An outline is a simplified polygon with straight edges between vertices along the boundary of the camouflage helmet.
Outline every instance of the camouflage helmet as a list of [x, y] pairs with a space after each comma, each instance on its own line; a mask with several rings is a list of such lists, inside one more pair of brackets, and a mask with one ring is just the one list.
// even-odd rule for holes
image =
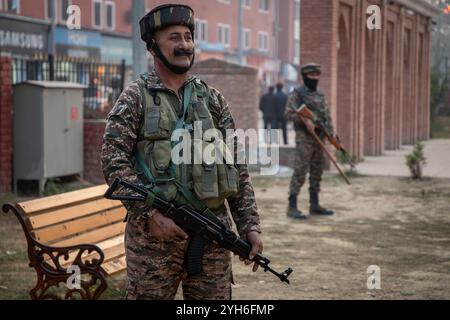
[[140, 21], [141, 39], [146, 42], [150, 41], [156, 31], [172, 25], [183, 25], [189, 28], [194, 37], [195, 24], [194, 21], [194, 12], [192, 8], [186, 5], [174, 4], [166, 4], [156, 7], [143, 17]]
[[321, 67], [319, 64], [313, 63], [309, 63], [304, 65], [301, 67], [301, 74], [304, 76], [310, 73], [317, 73], [321, 74]]

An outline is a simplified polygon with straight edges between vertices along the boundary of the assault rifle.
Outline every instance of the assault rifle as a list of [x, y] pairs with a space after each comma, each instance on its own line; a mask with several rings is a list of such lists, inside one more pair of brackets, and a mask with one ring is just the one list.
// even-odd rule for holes
[[308, 108], [304, 103], [297, 111], [297, 115], [307, 128], [307, 129], [321, 147], [330, 160], [335, 166], [342, 177], [349, 185], [351, 184], [348, 178], [339, 166], [322, 141], [318, 136], [314, 130], [310, 130], [306, 125], [306, 119], [310, 119], [313, 123], [325, 136], [335, 147], [345, 155], [347, 160], [353, 169], [354, 165], [350, 159], [347, 152], [340, 143], [338, 139], [333, 137], [328, 131], [322, 123]]
[[[138, 201], [146, 202], [151, 207], [156, 209], [163, 214], [171, 219], [190, 236], [185, 262], [187, 271], [189, 275], [194, 275], [202, 273], [202, 261], [204, 246], [208, 243], [215, 243], [245, 259], [249, 259], [249, 255], [252, 247], [248, 241], [240, 239], [235, 233], [227, 228], [217, 217], [208, 215], [205, 210], [200, 212], [185, 205], [178, 205], [167, 201], [153, 192], [151, 186], [145, 188], [125, 181], [120, 178], [116, 178], [105, 194], [105, 198], [115, 200]], [[269, 271], [276, 276], [283, 282], [289, 283], [288, 277], [293, 271], [290, 267], [280, 274], [269, 267], [270, 260], [258, 253], [253, 259], [265, 272]], [[127, 189], [131, 192], [124, 195], [117, 192], [119, 187]]]
[[311, 111], [306, 105], [302, 105], [298, 111], [300, 114], [306, 118], [310, 119], [316, 126], [319, 130], [319, 131], [323, 133], [328, 140], [336, 149], [342, 153], [348, 163], [353, 169], [355, 166], [350, 157], [348, 153], [340, 141], [339, 137], [338, 136], [334, 137], [327, 129], [324, 125]]

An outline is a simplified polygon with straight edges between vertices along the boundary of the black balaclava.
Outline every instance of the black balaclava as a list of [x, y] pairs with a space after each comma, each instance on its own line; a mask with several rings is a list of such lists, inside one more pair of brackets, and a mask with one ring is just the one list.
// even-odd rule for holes
[[[190, 53], [192, 53], [192, 59], [191, 64], [187, 67], [181, 67], [171, 64], [164, 55], [160, 49], [159, 46], [154, 39], [149, 43], [149, 48], [154, 49], [155, 52], [157, 57], [162, 61], [167, 68], [176, 74], [184, 74], [188, 72], [190, 70], [194, 63], [195, 59], [195, 49], [194, 47]], [[175, 56], [186, 54], [184, 50], [180, 50], [176, 49], [174, 50]]]
[[304, 75], [303, 78], [304, 83], [306, 87], [308, 87], [311, 91], [315, 92], [316, 91], [318, 86], [319, 80], [312, 79], [310, 78], [306, 75]]

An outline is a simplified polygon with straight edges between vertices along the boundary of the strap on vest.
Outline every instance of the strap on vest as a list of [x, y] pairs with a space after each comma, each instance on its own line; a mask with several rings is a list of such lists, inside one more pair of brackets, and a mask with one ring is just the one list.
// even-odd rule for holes
[[[175, 171], [175, 167], [172, 162], [171, 167], [171, 178], [164, 182], [173, 182], [179, 191], [186, 200], [189, 203], [197, 210], [221, 227], [226, 229], [226, 227], [208, 207], [196, 197], [196, 195], [180, 182], [174, 178]], [[144, 175], [150, 183], [147, 188], [152, 190], [154, 194], [160, 197], [165, 198], [163, 191], [157, 186], [158, 181], [154, 177], [145, 161], [143, 156], [139, 150], [136, 150], [135, 156], [137, 164], [143, 171]], [[176, 129], [183, 128], [192, 95], [192, 84], [190, 82], [185, 88], [183, 96], [183, 115], [177, 122]], [[143, 106], [146, 107], [148, 100], [149, 93], [145, 88], [143, 81], [137, 81], [143, 98]], [[152, 207], [154, 198], [150, 195], [146, 202], [147, 206]], [[177, 143], [172, 141], [172, 149]]]
[[[175, 130], [184, 128], [189, 107], [192, 95], [192, 83], [191, 85], [190, 81], [184, 89], [183, 98], [183, 113], [182, 117], [179, 118], [175, 126]], [[170, 174], [172, 178], [176, 176], [176, 167], [171, 160], [170, 170]], [[171, 147], [172, 151], [173, 149], [179, 142], [180, 141], [173, 141], [171, 138]]]

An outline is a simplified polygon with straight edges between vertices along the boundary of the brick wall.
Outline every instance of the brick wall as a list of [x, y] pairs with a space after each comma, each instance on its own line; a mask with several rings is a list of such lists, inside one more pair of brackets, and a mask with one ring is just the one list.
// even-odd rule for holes
[[12, 114], [11, 116], [12, 108], [12, 93], [11, 70], [11, 62], [10, 58], [0, 56], [0, 193], [11, 192], [12, 170]]
[[311, 62], [321, 63], [323, 75], [320, 82], [320, 88], [325, 94], [332, 108], [333, 115], [335, 115], [335, 109], [334, 107], [336, 99], [336, 88], [337, 52], [336, 48], [338, 27], [336, 19], [337, 13], [337, 6], [336, 1], [326, 0], [301, 0], [301, 63], [304, 64]]
[[[430, 19], [426, 10], [410, 16], [405, 8], [396, 3], [388, 4], [379, 0], [301, 0], [301, 63], [316, 62], [321, 64], [323, 72], [320, 85], [328, 100], [335, 126], [344, 144], [351, 153], [359, 156], [370, 155], [381, 155], [385, 148], [392, 149], [398, 148], [403, 144], [413, 144], [419, 139], [427, 139], [429, 130], [429, 99], [430, 61], [429, 57], [430, 41]], [[382, 30], [368, 30], [366, 26], [366, 9], [371, 4], [380, 5], [382, 17]]]
[[257, 79], [257, 70], [249, 67], [242, 67], [238, 65], [215, 59], [210, 59], [196, 63], [192, 70], [192, 74], [196, 75], [210, 86], [214, 87], [222, 93], [229, 105], [231, 112], [236, 123], [236, 128], [240, 128], [246, 130], [250, 128], [258, 129], [259, 99], [259, 83]]
[[85, 119], [84, 122], [84, 179], [85, 179], [95, 184], [101, 184], [105, 183], [102, 171], [101, 164], [101, 150], [103, 138], [106, 122], [105, 120], [89, 120]]

